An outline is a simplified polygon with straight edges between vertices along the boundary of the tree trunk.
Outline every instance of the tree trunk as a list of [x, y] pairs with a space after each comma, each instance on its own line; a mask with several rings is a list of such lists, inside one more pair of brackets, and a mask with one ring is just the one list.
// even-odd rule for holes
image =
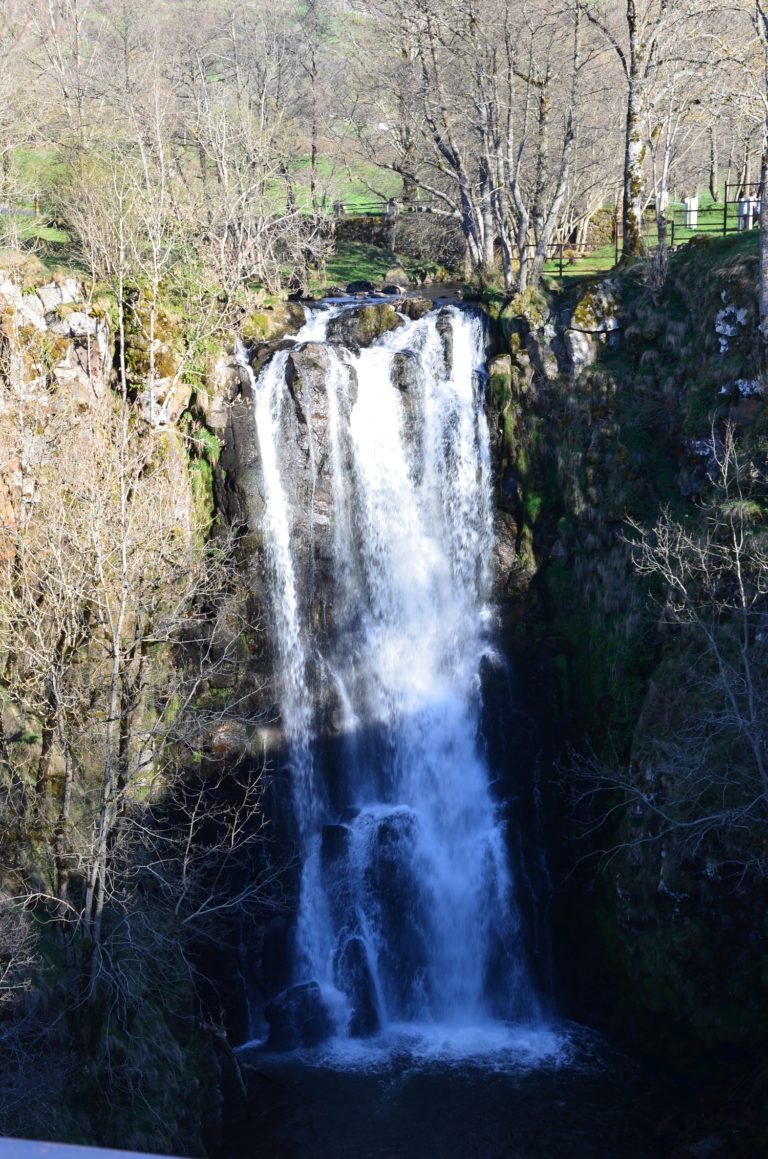
[[54, 663], [48, 678], [48, 686], [46, 698], [46, 710], [42, 721], [41, 744], [36, 777], [36, 794], [38, 806], [42, 807], [48, 791], [48, 784], [53, 754], [53, 748], [58, 722], [59, 705], [57, 691], [57, 673], [65, 663], [67, 658], [66, 636], [63, 630], [59, 635], [54, 652]]
[[764, 57], [763, 90], [764, 111], [763, 116], [763, 133], [760, 182], [759, 247], [759, 329], [761, 337], [761, 369], [764, 382], [768, 382], [768, 195], [768, 115], [768, 8], [763, 0], [755, 0], [755, 25], [762, 44]]
[[495, 253], [495, 235], [491, 185], [491, 181], [487, 171], [483, 171], [481, 179], [480, 200], [480, 216], [482, 224], [482, 267], [480, 273], [483, 283], [487, 285], [491, 283], [495, 275], [496, 268]]
[[[69, 905], [71, 866], [72, 861], [69, 828], [69, 820], [74, 781], [74, 758], [67, 745], [63, 743], [64, 765], [64, 779], [60, 809], [54, 833], [53, 852], [56, 886], [57, 910], [64, 946], [67, 990], [73, 1000], [76, 996], [78, 979], [73, 930]], [[69, 1018], [70, 1030], [77, 1031], [77, 1022], [70, 1013]]]
[[49, 704], [49, 712], [43, 722], [41, 738], [41, 746], [37, 769], [35, 790], [38, 807], [42, 808], [48, 791], [48, 784], [53, 753], [53, 744], [55, 736], [57, 719], [55, 701]]
[[622, 222], [623, 228], [622, 257], [626, 259], [641, 256], [644, 251], [642, 232], [643, 203], [645, 190], [644, 167], [645, 148], [642, 140], [640, 102], [637, 90], [634, 86], [630, 89], [627, 115]]
[[547, 259], [550, 242], [554, 236], [569, 179], [575, 135], [573, 117], [573, 109], [570, 109], [568, 115], [557, 186], [547, 215], [540, 228], [529, 280], [537, 286]]
[[549, 77], [547, 76], [542, 83], [539, 96], [537, 144], [537, 156], [533, 203], [531, 213], [531, 221], [535, 242], [539, 242], [544, 226], [546, 214], [544, 205], [547, 179], [547, 167], [549, 147], [549, 126], [551, 106], [549, 94]]
[[751, 154], [750, 143], [746, 141], [743, 148], [742, 159], [737, 180], [738, 187], [737, 194], [739, 198], [750, 194], [749, 186], [751, 179]]
[[519, 258], [519, 265], [517, 281], [517, 291], [522, 294], [527, 289], [530, 264], [528, 246], [528, 230], [529, 220], [527, 211], [519, 212], [517, 243]]
[[717, 144], [714, 127], [709, 128], [710, 151], [709, 188], [714, 204], [719, 202], [719, 182]]
[[760, 209], [759, 220], [759, 302], [762, 366], [763, 381], [768, 382], [768, 198], [765, 193], [768, 188], [768, 115], [766, 120], [761, 169]]
[[645, 149], [643, 138], [643, 98], [641, 86], [641, 66], [642, 48], [637, 26], [637, 16], [634, 0], [627, 0], [627, 17], [630, 46], [628, 62], [628, 88], [623, 189], [623, 229], [622, 258], [626, 260], [641, 256], [644, 251], [642, 232], [642, 221], [645, 187], [644, 165]]
[[317, 215], [319, 208], [317, 189], [318, 162], [319, 154], [319, 137], [317, 99], [317, 72], [314, 60], [313, 60], [311, 80], [312, 89], [311, 106], [310, 168], [310, 200], [313, 213]]

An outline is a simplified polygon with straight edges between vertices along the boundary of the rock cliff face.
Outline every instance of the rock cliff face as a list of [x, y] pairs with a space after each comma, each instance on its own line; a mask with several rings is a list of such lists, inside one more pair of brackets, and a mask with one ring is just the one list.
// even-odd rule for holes
[[[648, 611], [647, 590], [635, 574], [626, 540], [626, 515], [650, 526], [665, 505], [674, 504], [695, 522], [712, 486], [725, 421], [735, 427], [753, 479], [763, 478], [761, 377], [754, 360], [753, 258], [723, 244], [675, 255], [670, 283], [659, 302], [622, 276], [553, 304], [534, 297], [512, 303], [499, 322], [498, 354], [489, 362], [489, 408], [495, 476], [495, 581], [507, 642], [525, 668], [531, 708], [539, 713], [548, 752], [567, 744], [590, 747], [605, 765], [609, 751], [629, 805], [609, 795], [599, 845], [615, 849], [604, 870], [589, 862], [573, 877], [565, 860], [558, 867], [569, 883], [555, 936], [587, 947], [561, 971], [576, 977], [568, 999], [577, 1012], [591, 972], [606, 980], [625, 1027], [631, 1023], [650, 1041], [663, 1032], [680, 1046], [729, 1044], [745, 1050], [763, 1040], [768, 1022], [763, 983], [768, 955], [762, 849], [735, 839], [704, 841], [694, 850], [674, 832], [661, 834], [654, 810], [642, 807], [642, 791], [660, 800], [676, 791], [674, 778], [659, 755], [689, 723], [693, 691], [686, 671], [696, 661], [680, 634], [671, 634]], [[253, 373], [283, 356], [287, 394], [280, 415], [282, 445], [292, 448], [285, 476], [291, 507], [301, 515], [295, 526], [297, 581], [319, 629], [332, 634], [333, 502], [328, 440], [328, 347], [311, 340], [300, 346], [285, 340], [286, 327], [299, 328], [302, 318], [293, 307], [290, 319], [256, 326], [251, 369], [235, 352], [211, 358], [204, 386], [184, 387], [171, 319], [165, 318], [155, 353], [163, 370], [152, 399], [146, 397], [146, 351], [135, 339], [129, 366], [138, 415], [181, 451], [183, 422], [201, 423], [223, 447], [214, 480], [218, 506], [241, 530], [243, 567], [247, 570], [255, 617], [265, 615], [265, 555], [259, 532], [265, 503], [254, 414]], [[0, 464], [0, 518], [12, 527], [22, 493], [31, 501], [40, 448], [32, 426], [18, 436], [19, 402], [45, 409], [57, 392], [73, 404], [87, 431], [89, 411], [105, 398], [114, 371], [115, 343], [108, 302], [93, 299], [74, 278], [45, 284], [28, 293], [0, 273], [0, 437], [10, 450]], [[360, 348], [402, 321], [387, 302], [338, 320], [327, 337]], [[220, 755], [234, 760], [280, 749], [284, 738], [272, 722], [223, 739]], [[252, 705], [275, 705], [270, 647], [265, 641], [250, 661]], [[408, 399], [418, 368], [405, 350], [393, 359], [393, 381]], [[558, 836], [573, 831], [572, 806], [549, 797]], [[341, 708], [329, 696], [324, 726], [332, 739]], [[488, 673], [488, 700], [508, 695]], [[440, 324], [445, 356], [450, 357], [450, 328]], [[589, 828], [599, 817], [584, 808], [578, 822]], [[730, 758], [712, 750], [712, 769]], [[749, 501], [764, 510], [757, 491]]]
[[[220, 503], [229, 518], [243, 529], [243, 560], [257, 604], [267, 607], [264, 579], [266, 563], [260, 529], [263, 523], [265, 496], [254, 408], [254, 378], [279, 357], [283, 357], [286, 394], [279, 416], [281, 446], [287, 449], [281, 473], [293, 519], [292, 532], [297, 585], [317, 624], [331, 625], [333, 610], [328, 598], [334, 582], [328, 570], [333, 557], [332, 542], [333, 534], [330, 451], [328, 437], [329, 412], [328, 381], [331, 363], [327, 345], [310, 340], [299, 345], [287, 340], [256, 345], [239, 364], [235, 358], [220, 369], [221, 379], [227, 384], [215, 396], [228, 402], [210, 405], [207, 423], [219, 432], [224, 443], [217, 484]], [[389, 303], [375, 303], [339, 315], [328, 324], [327, 342], [354, 350], [370, 345], [376, 338], [402, 325], [401, 317]], [[406, 394], [415, 371], [412, 357], [405, 351], [395, 358], [398, 387]], [[355, 370], [349, 367], [351, 384], [340, 404], [348, 410], [355, 404]], [[267, 682], [273, 665], [266, 653], [263, 676]]]
[[[755, 843], [768, 810], [755, 773], [752, 789], [757, 813], [740, 833], [724, 824], [702, 825], [702, 817], [718, 811], [711, 785], [738, 796], [743, 734], [717, 700], [717, 679], [687, 625], [670, 626], [663, 600], [654, 606], [651, 586], [634, 568], [627, 517], [650, 529], [668, 510], [692, 535], [706, 538], [724, 485], [721, 464], [727, 428], [736, 431], [736, 452], [743, 472], [742, 515], [750, 542], [760, 543], [766, 510], [764, 420], [755, 355], [755, 259], [748, 242], [695, 243], [673, 258], [669, 280], [661, 296], [643, 288], [638, 269], [551, 303], [534, 299], [514, 303], [500, 321], [504, 354], [491, 365], [491, 392], [497, 415], [500, 467], [499, 512], [510, 596], [511, 636], [540, 694], [547, 734], [587, 755], [567, 761], [559, 824], [577, 834], [594, 830], [576, 846], [586, 860], [576, 872], [560, 861], [568, 900], [557, 918], [556, 942], [586, 947], [561, 970], [572, 1000], [588, 991], [590, 974], [610, 996], [607, 1020], [649, 1043], [683, 1051], [727, 1045], [747, 1052], [766, 1040], [768, 1011], [762, 979], [768, 961], [765, 862]], [[768, 674], [758, 639], [759, 617], [747, 647], [752, 671], [761, 687]], [[766, 702], [758, 692], [760, 729], [768, 731]], [[727, 614], [722, 610], [716, 631], [727, 634]], [[697, 608], [706, 608], [706, 592], [697, 589]]]
[[49, 408], [49, 391], [58, 392], [79, 411], [85, 412], [103, 397], [108, 387], [112, 364], [112, 346], [108, 322], [102, 312], [85, 302], [83, 288], [74, 278], [46, 284], [26, 293], [8, 274], [0, 270], [0, 359], [3, 368], [0, 377], [0, 440], [6, 452], [0, 462], [0, 518], [4, 526], [12, 528], [18, 512], [20, 495], [29, 500], [33, 499], [34, 473], [44, 446], [38, 428]]
[[85, 288], [72, 278], [43, 285], [30, 292], [25, 292], [9, 277], [0, 270], [0, 303], [3, 339], [10, 357], [20, 359], [14, 376], [14, 366], [9, 367], [10, 377], [32, 383], [48, 371], [55, 383], [72, 397], [79, 406], [87, 407], [94, 398], [103, 398], [112, 365], [109, 326], [102, 309], [85, 299]]
[[[413, 327], [413, 347], [358, 353], [372, 340], [404, 325], [390, 304], [380, 302], [329, 318], [322, 342], [311, 318], [302, 341], [253, 350], [233, 389], [221, 466], [221, 497], [243, 530], [242, 556], [254, 602], [269, 623], [258, 675], [275, 720], [269, 756], [278, 773], [271, 808], [278, 843], [302, 845], [300, 807], [287, 817], [291, 780], [302, 779], [300, 751], [286, 759], [286, 745], [297, 746], [306, 713], [311, 713], [314, 791], [327, 803], [321, 810], [310, 800], [314, 825], [324, 816], [319, 874], [335, 898], [332, 877], [341, 864], [347, 881], [352, 853], [331, 854], [331, 833], [348, 837], [357, 816], [368, 841], [366, 810], [349, 804], [361, 790], [354, 777], [387, 778], [389, 753], [408, 743], [410, 717], [397, 718], [397, 735], [390, 736], [378, 715], [367, 720], [368, 698], [385, 697], [378, 710], [396, 712], [378, 685], [427, 660], [410, 654], [399, 659], [402, 640], [424, 628], [428, 655], [433, 637], [411, 607], [412, 601], [427, 617], [440, 594], [453, 589], [437, 557], [445, 539], [460, 560], [453, 580], [458, 586], [486, 572], [470, 547], [478, 537], [488, 549], [488, 478], [495, 468], [487, 459], [486, 420], [478, 403], [486, 391], [476, 358], [482, 360], [484, 327], [470, 310], [463, 319], [449, 309]], [[484, 697], [483, 733], [494, 760], [495, 792], [504, 799], [513, 869], [527, 913], [532, 907], [527, 891], [543, 883], [535, 854], [536, 834], [517, 813], [536, 812], [523, 766], [520, 713], [504, 713], [504, 699], [513, 695], [504, 665], [488, 656], [480, 664]], [[291, 926], [282, 918], [270, 923], [252, 969], [251, 992], [277, 1025], [294, 1020], [290, 971]], [[362, 1004], [350, 1025], [369, 1034], [376, 1019], [360, 941], [338, 955], [336, 987], [357, 994]], [[404, 527], [412, 527], [413, 559], [406, 565], [403, 531], [388, 496], [397, 485]], [[441, 504], [453, 487], [462, 496], [437, 544], [434, 531], [445, 517]], [[535, 947], [525, 945], [537, 974], [546, 958], [545, 938], [537, 933]], [[500, 969], [490, 989], [515, 989]], [[512, 750], [520, 790], [508, 791]], [[419, 761], [441, 761], [439, 729], [434, 748]], [[506, 579], [492, 566], [495, 591], [502, 595]], [[374, 623], [389, 634], [376, 649]], [[271, 455], [278, 450], [279, 495]], [[278, 548], [284, 537], [291, 571]], [[349, 418], [361, 397], [356, 429]], [[399, 929], [399, 907], [394, 907], [390, 923]], [[411, 833], [402, 836], [404, 851], [417, 837]], [[374, 879], [388, 898], [393, 886]], [[399, 867], [401, 855], [399, 846], [389, 853]], [[452, 766], [441, 766], [440, 777], [449, 778]], [[387, 433], [377, 442], [377, 421]], [[467, 756], [466, 778], [476, 768]], [[290, 887], [300, 894], [298, 874]], [[446, 625], [446, 649], [453, 635]]]

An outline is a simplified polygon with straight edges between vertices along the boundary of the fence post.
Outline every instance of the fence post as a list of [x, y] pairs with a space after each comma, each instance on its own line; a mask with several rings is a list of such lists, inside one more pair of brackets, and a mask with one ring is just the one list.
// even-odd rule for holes
[[728, 193], [729, 185], [726, 181], [724, 188], [724, 197], [723, 220], [723, 236], [726, 236], [727, 232], [728, 216]]
[[671, 228], [670, 231], [670, 247], [674, 249], [675, 241], [675, 220], [673, 216], [670, 223]]
[[562, 242], [559, 245], [559, 274], [561, 280], [563, 276], [563, 252], [564, 246]]

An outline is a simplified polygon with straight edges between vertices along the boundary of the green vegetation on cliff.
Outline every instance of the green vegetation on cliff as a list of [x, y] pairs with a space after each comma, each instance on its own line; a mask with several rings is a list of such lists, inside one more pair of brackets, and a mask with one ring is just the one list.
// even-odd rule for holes
[[[189, 319], [175, 299], [157, 299], [135, 284], [122, 297], [71, 278], [47, 279], [29, 268], [22, 288], [11, 269], [0, 291], [0, 503], [2, 518], [0, 621], [0, 1043], [13, 1064], [0, 1094], [0, 1132], [198, 1155], [205, 1118], [215, 1117], [216, 1039], [202, 1024], [193, 960], [195, 939], [220, 938], [215, 916], [238, 859], [248, 857], [259, 832], [258, 781], [234, 771], [231, 737], [237, 733], [244, 699], [237, 682], [253, 643], [230, 535], [214, 520], [213, 474], [221, 448], [204, 415], [228, 388], [221, 318]], [[249, 909], [248, 887], [237, 902]]]
[[521, 492], [518, 517], [532, 541], [537, 571], [529, 590], [529, 624], [546, 623], [546, 641], [562, 691], [561, 722], [566, 737], [581, 750], [568, 779], [585, 829], [584, 850], [604, 851], [596, 919], [622, 1003], [650, 1034], [662, 1019], [671, 1041], [758, 1045], [768, 1029], [763, 980], [768, 966], [768, 929], [764, 920], [768, 789], [761, 755], [768, 728], [768, 657], [764, 651], [768, 557], [768, 432], [757, 335], [757, 238], [749, 235], [730, 239], [697, 239], [673, 256], [663, 288], [647, 283], [644, 262], [620, 271], [606, 285], [573, 287], [551, 303], [514, 303], [504, 315], [504, 338], [513, 360], [510, 382], [491, 379], [504, 426], [505, 453]]

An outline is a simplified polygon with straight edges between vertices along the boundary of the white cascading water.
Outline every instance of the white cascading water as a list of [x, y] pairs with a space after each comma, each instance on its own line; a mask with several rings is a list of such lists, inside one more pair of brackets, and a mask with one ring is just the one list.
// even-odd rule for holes
[[[281, 710], [289, 747], [303, 864], [293, 981], [317, 980], [342, 1035], [370, 1036], [396, 1026], [491, 1027], [496, 1019], [533, 1023], [540, 1014], [527, 969], [504, 832], [491, 793], [481, 734], [480, 665], [489, 648], [489, 564], [493, 553], [489, 439], [483, 404], [484, 331], [480, 315], [453, 307], [404, 325], [358, 353], [327, 344], [325, 459], [331, 478], [333, 627], [316, 637], [298, 587], [286, 477], [287, 450], [281, 443], [280, 407], [292, 405], [286, 383], [287, 353], [276, 354], [253, 386], [265, 505], [263, 529], [280, 669]], [[319, 712], [309, 688], [320, 686], [335, 705], [334, 769], [323, 769], [315, 747]], [[295, 343], [324, 341], [325, 326], [338, 310], [315, 312]], [[398, 358], [407, 362], [407, 389], [392, 381]]]
[[273, 610], [281, 672], [281, 710], [286, 732], [289, 737], [296, 805], [301, 828], [305, 829], [311, 822], [311, 807], [314, 794], [312, 784], [311, 728], [312, 712], [306, 681], [306, 660], [291, 550], [290, 512], [280, 477], [278, 434], [282, 407], [286, 401], [285, 383], [286, 353], [280, 353], [267, 365], [254, 390], [255, 418], [260, 450], [262, 475], [265, 497], [263, 530], [268, 558], [272, 573]]

